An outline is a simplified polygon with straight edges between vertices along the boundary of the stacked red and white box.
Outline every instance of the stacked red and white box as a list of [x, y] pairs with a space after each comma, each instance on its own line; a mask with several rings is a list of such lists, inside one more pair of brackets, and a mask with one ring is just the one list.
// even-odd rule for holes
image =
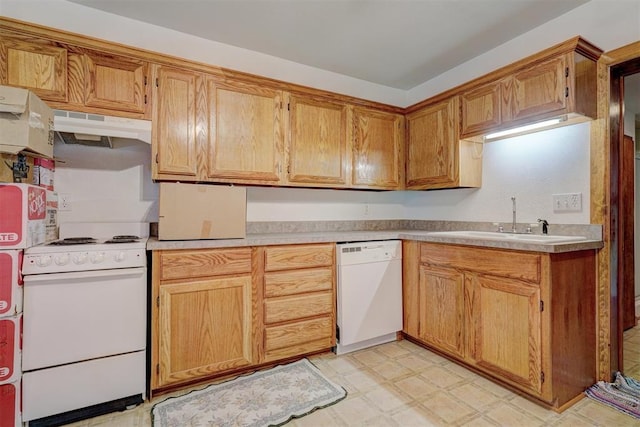
[[23, 283], [21, 273], [21, 269], [23, 254], [23, 250], [9, 250], [7, 251], [0, 251], [0, 318], [15, 316], [22, 312], [23, 292]]
[[5, 384], [15, 382], [20, 380], [22, 374], [21, 363], [21, 342], [22, 314], [10, 317], [0, 318], [0, 384]]
[[22, 426], [21, 407], [21, 392], [20, 388], [21, 382], [17, 380], [16, 382], [5, 384], [0, 384], [0, 427], [18, 427]]
[[46, 242], [46, 190], [41, 187], [28, 184], [0, 184], [0, 250], [17, 249], [24, 249]]

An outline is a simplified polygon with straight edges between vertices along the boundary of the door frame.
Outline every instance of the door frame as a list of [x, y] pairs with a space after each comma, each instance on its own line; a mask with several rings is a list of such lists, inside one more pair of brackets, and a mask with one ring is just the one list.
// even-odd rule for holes
[[611, 321], [612, 325], [612, 342], [611, 349], [617, 351], [612, 356], [612, 371], [624, 371], [623, 356], [623, 336], [624, 328], [623, 315], [624, 299], [621, 281], [625, 276], [627, 267], [625, 263], [623, 254], [626, 246], [624, 238], [628, 221], [633, 219], [626, 218], [624, 214], [624, 200], [622, 188], [625, 182], [624, 158], [626, 150], [623, 150], [624, 134], [624, 78], [629, 75], [640, 73], [640, 59], [632, 59], [610, 67], [610, 131], [611, 169], [611, 208], [612, 230], [611, 239], [613, 247], [611, 255], [611, 266], [616, 272], [612, 274], [611, 287], [611, 294], [613, 301]]
[[622, 341], [621, 318], [619, 309], [621, 302], [618, 293], [619, 255], [622, 243], [618, 237], [621, 231], [619, 197], [619, 149], [624, 133], [622, 127], [622, 88], [619, 79], [629, 74], [640, 72], [640, 40], [603, 54], [598, 63], [598, 118], [591, 123], [591, 223], [603, 225], [603, 235], [604, 247], [599, 251], [597, 272], [598, 286], [597, 305], [596, 309], [598, 318], [598, 360], [597, 375], [600, 380], [610, 381], [613, 373], [621, 368], [622, 352]]

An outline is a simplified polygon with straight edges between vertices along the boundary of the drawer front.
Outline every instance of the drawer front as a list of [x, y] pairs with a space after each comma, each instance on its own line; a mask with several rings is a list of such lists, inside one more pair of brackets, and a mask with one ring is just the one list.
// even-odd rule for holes
[[332, 292], [325, 292], [308, 295], [302, 295], [273, 299], [269, 299], [265, 301], [265, 323], [270, 324], [286, 321], [311, 317], [324, 314], [331, 314], [333, 310], [333, 296]]
[[[310, 342], [329, 339], [329, 341], [333, 341], [333, 331], [334, 325], [333, 316], [329, 315], [321, 318], [306, 320], [289, 324], [270, 327], [265, 328], [265, 352], [269, 352], [288, 347], [298, 347]], [[329, 347], [335, 344], [330, 343]]]
[[318, 340], [295, 345], [266, 351], [263, 362], [268, 362], [302, 355], [328, 349], [336, 345], [332, 337], [325, 337]]
[[452, 245], [428, 244], [422, 243], [420, 254], [421, 263], [459, 269], [498, 276], [514, 278], [531, 282], [539, 283], [541, 279], [541, 255], [531, 253], [479, 248], [474, 248]]
[[303, 245], [285, 246], [267, 247], [265, 250], [265, 271], [272, 271], [306, 268], [329, 266], [333, 265], [335, 257], [334, 252], [335, 244], [323, 244], [321, 245]]
[[265, 282], [265, 297], [273, 297], [299, 294], [308, 292], [333, 290], [333, 268], [328, 268], [319, 268], [282, 272], [266, 273], [264, 278]]
[[251, 248], [234, 248], [232, 249], [179, 250], [175, 251], [162, 251], [159, 256], [160, 268], [160, 280], [228, 275], [232, 274], [247, 273], [251, 272]]

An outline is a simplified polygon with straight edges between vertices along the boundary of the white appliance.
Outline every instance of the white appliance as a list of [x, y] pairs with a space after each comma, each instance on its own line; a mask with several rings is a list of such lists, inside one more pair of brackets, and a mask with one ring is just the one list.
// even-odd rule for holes
[[148, 120], [126, 118], [59, 110], [54, 110], [54, 130], [57, 137], [67, 144], [78, 144], [114, 148], [114, 142], [123, 141], [138, 141], [149, 144], [151, 143], [151, 133], [152, 123]]
[[402, 330], [403, 325], [402, 304], [402, 246], [399, 240], [338, 244], [336, 253], [338, 270], [337, 295], [337, 320], [339, 336], [335, 354], [342, 354], [368, 347], [396, 340], [398, 331]]
[[147, 290], [146, 241], [148, 237], [148, 224], [130, 223], [70, 223], [60, 225], [60, 240], [47, 244], [25, 249], [22, 272], [24, 277], [22, 377], [22, 397], [23, 421], [28, 421], [30, 426], [68, 423], [125, 408], [143, 402], [146, 393], [147, 375]]

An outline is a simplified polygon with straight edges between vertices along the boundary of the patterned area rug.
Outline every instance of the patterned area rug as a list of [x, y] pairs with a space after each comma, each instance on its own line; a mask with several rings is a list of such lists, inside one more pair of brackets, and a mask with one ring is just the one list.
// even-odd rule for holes
[[332, 405], [345, 398], [347, 394], [343, 388], [331, 382], [307, 359], [302, 360], [237, 378], [180, 396], [169, 398], [153, 406], [151, 413], [154, 427], [201, 426], [276, 426], [284, 424], [294, 418], [299, 418], [316, 410]]
[[586, 395], [591, 398], [623, 412], [636, 418], [640, 418], [640, 382], [632, 378], [623, 376], [620, 372], [617, 372], [614, 383], [609, 383], [602, 381], [598, 382], [585, 391]]

